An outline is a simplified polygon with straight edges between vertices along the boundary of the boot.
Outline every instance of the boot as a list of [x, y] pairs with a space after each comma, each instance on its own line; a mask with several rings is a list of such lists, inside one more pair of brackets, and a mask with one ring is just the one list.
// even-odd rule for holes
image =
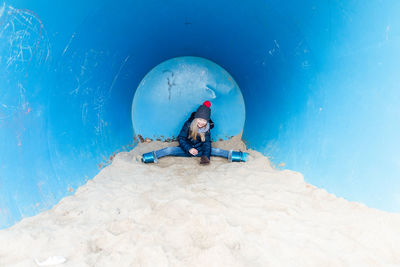
[[244, 152], [238, 151], [232, 151], [232, 149], [229, 153], [228, 160], [231, 162], [246, 162], [248, 154]]
[[143, 153], [141, 161], [144, 163], [157, 163], [157, 159], [154, 153], [155, 152], [149, 152], [144, 154]]
[[205, 165], [209, 164], [210, 162], [209, 158], [206, 156], [201, 156], [200, 164]]

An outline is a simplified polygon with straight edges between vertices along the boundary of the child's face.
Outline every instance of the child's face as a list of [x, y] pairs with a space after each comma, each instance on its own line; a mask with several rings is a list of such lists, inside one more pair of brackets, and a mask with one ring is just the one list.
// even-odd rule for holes
[[205, 126], [206, 126], [207, 122], [205, 119], [198, 118], [197, 125], [200, 129], [201, 128]]

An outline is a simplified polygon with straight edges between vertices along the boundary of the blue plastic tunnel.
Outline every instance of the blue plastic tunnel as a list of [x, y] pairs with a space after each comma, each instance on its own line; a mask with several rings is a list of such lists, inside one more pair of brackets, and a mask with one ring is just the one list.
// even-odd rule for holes
[[[180, 0], [96, 0], [76, 1], [14, 0], [0, 2], [0, 227], [8, 227], [21, 219], [52, 207], [63, 197], [73, 193], [76, 188], [95, 176], [99, 170], [111, 162], [115, 153], [133, 148], [143, 138], [168, 140], [173, 138], [174, 132], [163, 134], [154, 128], [154, 135], [135, 133], [134, 107], [141, 107], [140, 119], [148, 122], [148, 130], [157, 125], [161, 130], [172, 123], [157, 119], [164, 109], [183, 114], [174, 121], [178, 126], [191, 109], [210, 97], [217, 121], [229, 120], [235, 127], [220, 127], [216, 133], [223, 140], [243, 130], [243, 139], [248, 146], [268, 156], [275, 165], [304, 173], [306, 181], [344, 198], [388, 211], [400, 212], [400, 2], [396, 0], [335, 0], [319, 1], [313, 0], [263, 1], [215, 0], [194, 1]], [[197, 74], [193, 68], [180, 90], [180, 98], [170, 105], [164, 96], [147, 89], [147, 97], [134, 100], [136, 91], [156, 66], [178, 57], [198, 58], [203, 64], [200, 69], [209, 69], [215, 85], [202, 81], [211, 96], [190, 89], [190, 82]], [[159, 78], [170, 86], [179, 85], [179, 81], [172, 81], [172, 72], [161, 70]], [[228, 79], [235, 90], [224, 91], [219, 87], [221, 75]]]

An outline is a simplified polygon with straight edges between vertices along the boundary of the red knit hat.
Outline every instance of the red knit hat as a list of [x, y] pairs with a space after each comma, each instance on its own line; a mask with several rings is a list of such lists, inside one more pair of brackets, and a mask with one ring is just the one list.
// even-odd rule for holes
[[206, 120], [210, 120], [211, 111], [210, 107], [211, 105], [210, 101], [206, 101], [201, 105], [199, 106], [195, 114], [195, 117], [193, 118], [201, 118]]

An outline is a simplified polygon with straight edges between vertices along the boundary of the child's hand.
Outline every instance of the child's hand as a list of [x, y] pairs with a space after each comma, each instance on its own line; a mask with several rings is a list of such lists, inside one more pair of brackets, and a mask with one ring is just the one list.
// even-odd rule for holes
[[193, 148], [189, 150], [189, 153], [193, 155], [194, 156], [196, 156], [198, 154], [198, 150], [194, 148]]

